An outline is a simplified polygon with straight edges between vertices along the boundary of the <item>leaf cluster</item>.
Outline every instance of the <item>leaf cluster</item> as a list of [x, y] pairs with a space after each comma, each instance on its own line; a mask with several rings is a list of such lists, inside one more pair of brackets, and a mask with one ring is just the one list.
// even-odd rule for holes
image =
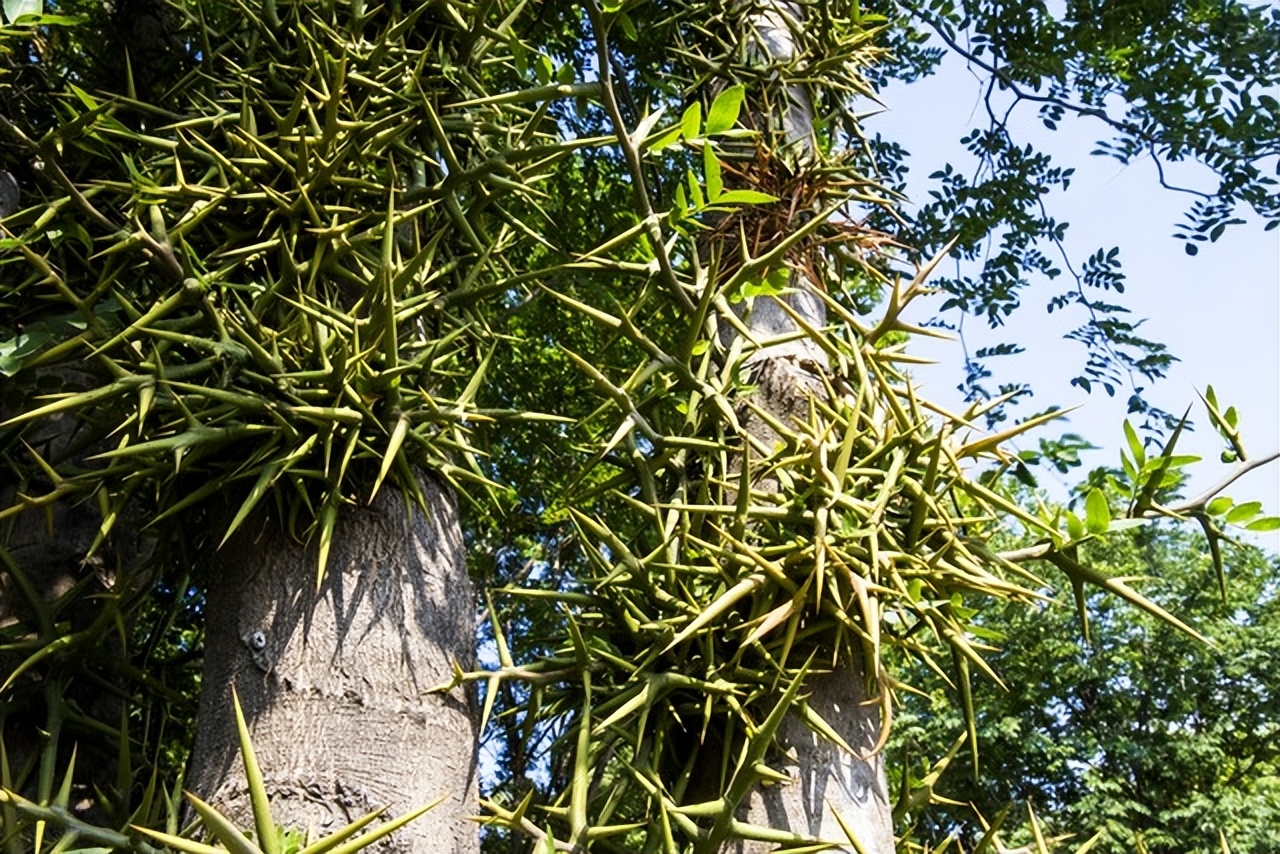
[[[985, 771], [979, 778], [954, 768], [934, 782], [938, 800], [910, 807], [917, 841], [939, 843], [949, 832], [971, 842], [982, 832], [965, 805], [994, 816], [1009, 803], [1032, 803], [1052, 832], [1101, 832], [1094, 851], [1130, 851], [1140, 843], [1148, 851], [1220, 851], [1220, 831], [1233, 851], [1269, 851], [1276, 814], [1277, 759], [1271, 714], [1279, 687], [1268, 661], [1274, 657], [1277, 620], [1273, 560], [1250, 548], [1232, 548], [1227, 556], [1231, 577], [1225, 600], [1215, 588], [1211, 563], [1196, 535], [1161, 525], [1089, 545], [1088, 559], [1113, 574], [1152, 576], [1148, 596], [1178, 610], [1214, 639], [1214, 646], [1195, 645], [1146, 614], [1109, 597], [1090, 595], [1087, 604], [1094, 642], [1080, 645], [1070, 637], [1075, 615], [1061, 603], [1044, 603], [1032, 609], [994, 605], [975, 619], [1002, 639], [990, 661], [1007, 685], [1006, 691], [984, 684], [974, 690]], [[906, 778], [923, 779], [920, 757], [941, 756], [963, 724], [937, 687], [925, 697], [906, 697], [889, 750], [912, 758], [900, 766]]]

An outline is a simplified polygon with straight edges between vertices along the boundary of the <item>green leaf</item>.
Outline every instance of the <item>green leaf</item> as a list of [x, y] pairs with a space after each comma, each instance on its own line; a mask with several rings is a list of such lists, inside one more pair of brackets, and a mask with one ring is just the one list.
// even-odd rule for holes
[[624, 33], [630, 41], [639, 41], [638, 32], [630, 16], [625, 13], [621, 13], [617, 18], [617, 22], [621, 27]]
[[1280, 529], [1280, 517], [1273, 516], [1271, 517], [1264, 517], [1251, 522], [1245, 526], [1247, 530], [1257, 532], [1268, 532]]
[[544, 54], [539, 54], [535, 62], [535, 72], [538, 82], [543, 85], [547, 85], [551, 83], [553, 78], [555, 69], [551, 60]]
[[20, 17], [26, 15], [40, 15], [43, 11], [43, 0], [3, 0], [3, 10], [5, 19], [12, 24]]
[[683, 130], [682, 126], [677, 125], [664, 133], [648, 145], [648, 149], [653, 152], [659, 152], [679, 142], [682, 138], [683, 134]]
[[1105, 495], [1100, 489], [1094, 488], [1090, 492], [1086, 500], [1086, 512], [1085, 527], [1090, 534], [1104, 534], [1110, 525], [1111, 517], [1108, 503]]
[[702, 116], [701, 102], [694, 101], [685, 111], [682, 117], [681, 127], [683, 136], [687, 140], [698, 138], [700, 135]]
[[1122, 423], [1127, 443], [1138, 468], [1142, 468], [1146, 461], [1145, 448], [1143, 444], [1128, 419]]
[[677, 184], [675, 188], [674, 199], [674, 210], [678, 212], [681, 216], [685, 215], [690, 209], [688, 197], [683, 184]]
[[719, 94], [713, 102], [708, 114], [706, 124], [706, 135], [718, 134], [731, 129], [737, 123], [746, 90], [739, 84], [728, 88]]
[[19, 333], [14, 337], [0, 343], [0, 374], [11, 377], [21, 369], [23, 359], [39, 350], [44, 344], [54, 337], [54, 331], [46, 329], [40, 329]]
[[1261, 512], [1262, 506], [1261, 501], [1254, 501], [1235, 506], [1226, 516], [1226, 523], [1234, 525], [1242, 524], [1256, 516]]
[[762, 280], [744, 283], [742, 290], [742, 297], [752, 298], [763, 296], [777, 296], [783, 293], [790, 284], [791, 274], [789, 268], [784, 267], [772, 269]]
[[721, 194], [715, 202], [720, 205], [739, 204], [765, 204], [778, 201], [778, 197], [763, 192], [752, 190], [731, 190]]
[[1086, 535], [1086, 531], [1084, 523], [1074, 512], [1066, 511], [1066, 517], [1068, 536], [1071, 540], [1076, 540], [1081, 539]]
[[700, 211], [706, 207], [706, 203], [701, 186], [696, 175], [692, 169], [686, 171], [686, 181], [689, 191], [690, 202], [693, 210]]
[[1220, 496], [1207, 503], [1206, 512], [1212, 516], [1219, 516], [1228, 512], [1234, 504], [1233, 499], [1227, 496]]
[[703, 155], [705, 178], [708, 202], [715, 204], [723, 192], [723, 181], [720, 163], [710, 143], [706, 142], [703, 146]]

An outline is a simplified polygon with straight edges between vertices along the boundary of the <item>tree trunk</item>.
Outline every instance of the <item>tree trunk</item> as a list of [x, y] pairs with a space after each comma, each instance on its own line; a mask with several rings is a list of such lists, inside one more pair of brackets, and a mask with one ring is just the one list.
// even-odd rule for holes
[[[128, 661], [118, 633], [99, 619], [111, 596], [120, 592], [120, 579], [142, 562], [139, 536], [126, 525], [122, 525], [86, 560], [103, 520], [97, 509], [66, 498], [40, 507], [30, 508], [0, 521], [0, 631], [9, 635], [2, 640], [29, 637], [42, 630], [38, 610], [56, 622], [60, 637], [79, 637], [74, 645], [57, 651], [21, 676], [0, 699], [0, 722], [14, 785], [25, 796], [39, 798], [38, 771], [17, 780], [19, 770], [53, 759], [59, 781], [74, 747], [79, 759], [73, 786], [73, 811], [79, 819], [106, 823], [95, 789], [111, 792], [115, 782], [115, 752], [104, 738], [79, 738], [86, 723], [106, 730], [119, 723], [128, 686], [119, 666]], [[72, 455], [76, 466], [89, 467], [88, 456], [105, 449], [101, 446], [79, 447], [85, 426], [78, 418], [63, 414], [24, 427], [21, 441], [41, 459], [58, 466]], [[42, 477], [19, 485], [10, 470], [0, 466], [0, 511], [19, 505], [21, 493], [40, 497], [54, 490], [54, 484]], [[42, 381], [57, 380], [62, 391], [92, 387], [90, 377], [75, 370], [42, 370]], [[0, 650], [0, 684], [35, 651], [16, 643], [12, 649]], [[21, 412], [30, 401], [19, 387], [13, 397], [0, 401], [0, 423]], [[70, 707], [82, 718], [79, 731], [64, 728]], [[122, 686], [119, 694], [106, 691], [88, 676]], [[52, 744], [58, 749], [52, 754], [35, 759]], [[78, 588], [73, 601], [61, 601]], [[23, 591], [19, 576], [31, 585]], [[41, 638], [52, 647], [54, 636]], [[129, 578], [127, 584], [145, 583]]]
[[253, 825], [237, 741], [229, 688], [236, 687], [278, 824], [324, 836], [371, 810], [386, 806], [394, 816], [444, 797], [442, 804], [394, 834], [378, 851], [470, 854], [479, 850], [475, 823], [477, 722], [471, 695], [461, 688], [443, 694], [432, 690], [451, 680], [455, 661], [464, 669], [472, 668], [474, 611], [455, 502], [444, 487], [429, 475], [420, 481], [428, 505], [425, 515], [393, 488], [384, 488], [370, 507], [344, 507], [335, 528], [329, 566], [317, 592], [315, 548], [296, 544], [277, 521], [262, 513], [242, 527], [211, 559], [203, 684], [196, 746], [189, 764], [188, 787], [246, 828]]
[[[876, 751], [881, 731], [880, 699], [868, 696], [862, 660], [838, 660], [831, 672], [810, 677], [805, 688], [810, 707], [826, 720], [854, 751], [852, 755], [812, 730], [796, 713], [788, 713], [778, 737], [787, 759], [770, 763], [792, 777], [789, 784], [756, 787], [740, 816], [750, 824], [807, 835], [837, 844], [849, 838], [835, 817], [836, 813], [853, 833], [857, 844], [833, 849], [871, 854], [894, 854], [892, 814], [882, 756]], [[809, 398], [827, 394], [819, 375], [828, 369], [826, 353], [806, 336], [760, 348], [747, 359], [754, 368], [756, 387], [752, 402], [786, 426], [809, 420]], [[790, 293], [783, 298], [763, 297], [744, 303], [743, 319], [754, 340], [761, 342], [798, 333], [801, 329], [782, 302], [815, 329], [826, 326], [826, 308], [813, 283], [793, 269]], [[803, 7], [792, 0], [763, 0], [746, 9], [750, 54], [759, 62], [791, 63], [799, 53], [793, 34], [805, 25]], [[782, 149], [774, 153], [801, 170], [815, 159], [812, 100], [803, 86], [788, 86], [774, 115], [756, 115], [757, 125], [774, 130], [770, 136]], [[743, 426], [770, 448], [779, 439], [762, 419], [747, 416]], [[737, 839], [725, 848], [734, 854], [761, 854], [776, 847], [772, 844]]]
[[[809, 706], [837, 730], [855, 750], [870, 758], [852, 755], [818, 735], [793, 714], [784, 721], [779, 738], [790, 759], [780, 767], [793, 779], [790, 784], [757, 788], [750, 796], [744, 816], [747, 823], [809, 835], [825, 841], [844, 843], [848, 837], [835, 817], [836, 813], [853, 833], [857, 846], [842, 845], [834, 851], [859, 851], [865, 854], [893, 854], [895, 845], [882, 754], [872, 754], [881, 728], [877, 700], [867, 698], [859, 668], [855, 663], [809, 680]], [[739, 840], [727, 849], [735, 854], [763, 854], [776, 848], [773, 844]]]
[[[789, 714], [780, 728], [779, 742], [787, 758], [769, 763], [792, 777], [789, 784], [756, 787], [740, 817], [750, 824], [807, 835], [829, 842], [845, 842], [848, 837], [834, 815], [838, 814], [854, 835], [858, 845], [832, 849], [870, 854], [893, 854], [895, 847], [891, 808], [882, 754], [876, 752], [881, 731], [880, 697], [868, 696], [861, 659], [837, 661], [831, 672], [809, 677], [806, 687], [809, 707], [828, 723], [854, 751], [852, 755], [812, 730], [796, 713]], [[766, 348], [756, 358], [754, 403], [783, 424], [791, 425], [808, 418], [809, 398], [826, 393], [817, 373], [827, 366], [821, 352], [783, 355]], [[779, 439], [761, 418], [744, 417], [744, 427], [769, 447]], [[725, 848], [733, 854], [762, 854], [775, 846], [765, 843], [737, 840]], [[816, 302], [811, 294], [798, 293], [790, 299], [810, 307]], [[780, 309], [775, 305], [766, 315], [773, 324]], [[807, 285], [796, 275], [799, 288]], [[769, 490], [768, 483], [756, 487]]]

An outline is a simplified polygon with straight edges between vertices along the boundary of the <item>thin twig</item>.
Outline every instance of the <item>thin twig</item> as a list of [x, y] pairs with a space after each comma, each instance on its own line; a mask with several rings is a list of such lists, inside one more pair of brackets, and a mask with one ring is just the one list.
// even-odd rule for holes
[[[1255, 469], [1269, 464], [1280, 458], [1280, 449], [1262, 458], [1240, 462], [1225, 476], [1219, 481], [1194, 498], [1176, 505], [1164, 509], [1168, 512], [1181, 515], [1203, 508], [1215, 497], [1242, 476]], [[1143, 515], [1162, 515], [1158, 511], [1150, 510]]]
[[1160, 173], [1161, 185], [1168, 189], [1191, 194], [1207, 199], [1215, 198], [1213, 194], [1168, 184], [1164, 180], [1163, 170], [1154, 149], [1158, 141], [1136, 124], [1115, 119], [1103, 109], [1075, 103], [1056, 97], [1029, 93], [1023, 89], [1002, 69], [981, 59], [975, 54], [963, 47], [934, 20], [909, 4], [900, 4], [910, 15], [927, 24], [944, 43], [969, 63], [989, 73], [993, 79], [1009, 90], [1017, 100], [1048, 104], [1060, 107], [1078, 115], [1096, 118], [1119, 132], [1129, 135], [1146, 143], [1150, 154]]
[[[1280, 449], [1261, 458], [1240, 462], [1222, 479], [1193, 498], [1168, 507], [1148, 509], [1138, 516], [1129, 518], [1151, 519], [1166, 518], [1173, 516], [1182, 516], [1202, 510], [1214, 498], [1242, 476], [1256, 469], [1267, 465], [1280, 459]], [[1017, 563], [1044, 558], [1056, 548], [1052, 543], [1045, 542], [1019, 549], [1000, 552], [996, 556], [1001, 560]]]

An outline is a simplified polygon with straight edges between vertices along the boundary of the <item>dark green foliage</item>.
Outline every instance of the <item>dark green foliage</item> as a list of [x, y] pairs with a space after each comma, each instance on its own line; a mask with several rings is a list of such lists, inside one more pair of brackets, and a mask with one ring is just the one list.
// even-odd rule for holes
[[[1273, 853], [1280, 820], [1280, 757], [1276, 712], [1280, 699], [1280, 602], [1277, 594], [1278, 561], [1250, 548], [1232, 548], [1227, 557], [1229, 582], [1226, 602], [1221, 597], [1202, 540], [1193, 533], [1158, 527], [1089, 547], [1082, 554], [1111, 574], [1152, 576], [1143, 589], [1152, 599], [1178, 612], [1214, 640], [1212, 647], [1191, 642], [1186, 636], [1111, 597], [1090, 594], [1087, 604], [1093, 643], [1079, 641], [1077, 618], [1069, 602], [1048, 603], [1032, 608], [996, 605], [975, 618], [1001, 649], [990, 660], [1009, 690], [987, 683], [974, 686], [982, 767], [976, 781], [964, 764], [955, 761], [935, 789], [961, 805], [936, 805], [912, 814], [920, 841], [956, 831], [971, 841], [978, 833], [968, 802], [992, 818], [1008, 803], [1031, 803], [1051, 831], [1088, 834], [1105, 829], [1094, 851], [1131, 852], [1140, 838], [1149, 853], [1220, 852], [1219, 831], [1224, 832], [1232, 852]], [[945, 691], [934, 691], [928, 698], [906, 697], [890, 750], [909, 759], [910, 772], [944, 753], [964, 727]]]

